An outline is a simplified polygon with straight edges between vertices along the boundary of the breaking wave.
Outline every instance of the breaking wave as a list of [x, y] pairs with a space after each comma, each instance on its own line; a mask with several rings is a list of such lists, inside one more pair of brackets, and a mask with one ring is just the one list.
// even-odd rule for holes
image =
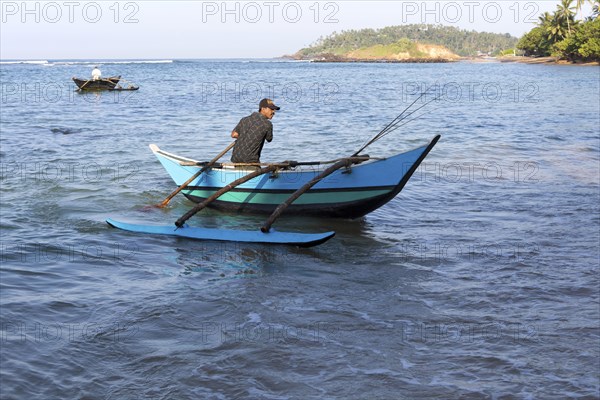
[[0, 61], [0, 64], [4, 65], [13, 64], [31, 64], [48, 66], [61, 65], [100, 65], [123, 64], [161, 64], [172, 63], [175, 61], [168, 59], [163, 60], [112, 60], [96, 61], [74, 60], [64, 60], [50, 61], [44, 60], [36, 61], [28, 60], [6, 61]]
[[43, 65], [48, 64], [48, 61], [44, 60], [35, 61], [33, 60], [26, 60], [24, 61], [0, 61], [0, 65], [17, 64], [38, 64]]

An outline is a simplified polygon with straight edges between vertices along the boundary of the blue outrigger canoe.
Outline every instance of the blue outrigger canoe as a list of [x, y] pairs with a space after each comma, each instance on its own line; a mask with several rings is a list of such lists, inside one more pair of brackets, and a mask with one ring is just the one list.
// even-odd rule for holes
[[[319, 182], [290, 205], [285, 214], [308, 215], [324, 217], [359, 218], [387, 203], [401, 191], [423, 160], [439, 140], [441, 135], [437, 135], [427, 144], [409, 151], [386, 158], [371, 160], [336, 171]], [[271, 213], [294, 192], [321, 172], [322, 168], [306, 165], [293, 168], [281, 170], [274, 174], [266, 174], [247, 181], [221, 196], [208, 206], [215, 209], [248, 213]], [[202, 202], [220, 189], [237, 179], [255, 170], [253, 169], [224, 164], [211, 168], [189, 184], [182, 192], [189, 199], [197, 203]], [[151, 143], [150, 148], [176, 184], [180, 186], [201, 169], [201, 164], [195, 160], [166, 152]]]
[[150, 148], [177, 185], [181, 186], [191, 179], [190, 183], [181, 192], [193, 202], [201, 203], [223, 188], [230, 189], [208, 204], [213, 208], [238, 212], [273, 213], [260, 230], [249, 231], [214, 229], [190, 226], [177, 221], [175, 225], [153, 225], [130, 223], [107, 219], [107, 223], [116, 228], [132, 232], [175, 236], [193, 239], [293, 245], [307, 247], [314, 246], [325, 242], [334, 236], [336, 232], [310, 233], [280, 232], [270, 228], [271, 218], [278, 213], [280, 205], [289, 204], [285, 214], [309, 215], [327, 217], [358, 218], [380, 207], [395, 197], [404, 187], [417, 168], [439, 139], [438, 134], [429, 143], [415, 149], [387, 158], [352, 161], [357, 163], [343, 162], [343, 167], [337, 170], [340, 160], [334, 160], [335, 164], [323, 171], [318, 168], [331, 162], [299, 163], [281, 163], [282, 168], [273, 173], [251, 177], [257, 166], [250, 167], [237, 165], [216, 164], [207, 169], [206, 164], [160, 150], [157, 145], [151, 144]]

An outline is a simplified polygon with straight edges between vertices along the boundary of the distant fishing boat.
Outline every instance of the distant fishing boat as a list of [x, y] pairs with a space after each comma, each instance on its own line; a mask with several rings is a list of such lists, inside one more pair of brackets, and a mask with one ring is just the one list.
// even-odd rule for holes
[[83, 79], [74, 77], [72, 78], [79, 90], [107, 90], [114, 89], [120, 81], [121, 76], [115, 76], [113, 77], [105, 78], [101, 78], [96, 80], [90, 79]]

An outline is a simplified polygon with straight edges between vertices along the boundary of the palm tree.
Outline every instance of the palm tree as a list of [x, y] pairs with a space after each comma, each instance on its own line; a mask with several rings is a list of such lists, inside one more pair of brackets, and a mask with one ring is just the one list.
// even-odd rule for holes
[[562, 40], [567, 36], [568, 32], [567, 28], [565, 25], [565, 21], [556, 14], [552, 16], [551, 21], [544, 28], [548, 34], [548, 38], [553, 44]]
[[541, 27], [550, 25], [552, 21], [552, 16], [549, 12], [545, 12], [540, 16], [539, 17], [539, 24], [537, 25], [541, 26]]
[[567, 25], [567, 32], [569, 36], [571, 33], [571, 22], [575, 22], [574, 18], [575, 14], [575, 7], [572, 6], [573, 0], [562, 0], [560, 5], [557, 6], [557, 11], [555, 12], [555, 16], [562, 21], [566, 21]]

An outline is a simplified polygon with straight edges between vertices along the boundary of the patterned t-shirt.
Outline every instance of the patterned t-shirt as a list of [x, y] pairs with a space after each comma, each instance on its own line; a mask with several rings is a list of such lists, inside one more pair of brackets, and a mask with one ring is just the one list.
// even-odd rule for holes
[[265, 140], [270, 143], [273, 138], [273, 127], [271, 121], [258, 112], [254, 112], [249, 116], [242, 118], [234, 130], [239, 134], [234, 147], [231, 161], [235, 163], [247, 163], [260, 162], [260, 156]]

